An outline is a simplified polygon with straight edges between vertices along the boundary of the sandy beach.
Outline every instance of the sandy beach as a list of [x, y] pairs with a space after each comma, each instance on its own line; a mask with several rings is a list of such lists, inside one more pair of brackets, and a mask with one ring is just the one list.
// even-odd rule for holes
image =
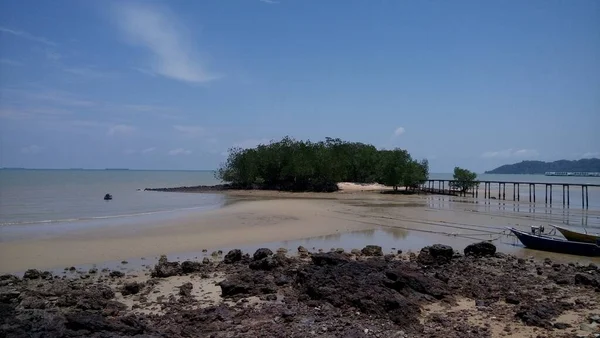
[[302, 193], [289, 193], [266, 191], [230, 191], [226, 193], [230, 201], [224, 208], [195, 214], [189, 213], [165, 220], [146, 219], [142, 224], [113, 224], [109, 227], [73, 230], [42, 237], [32, 234], [27, 238], [3, 242], [0, 246], [0, 272], [19, 272], [29, 268], [54, 269], [77, 265], [155, 257], [161, 254], [197, 253], [235, 247], [253, 247], [268, 243], [272, 246], [284, 246], [298, 240], [307, 239], [304, 243], [311, 246], [311, 238], [325, 250], [340, 246], [348, 248], [355, 245], [377, 244], [370, 241], [381, 241], [387, 249], [417, 250], [423, 246], [435, 243], [448, 244], [460, 249], [475, 241], [492, 240], [504, 251], [524, 256], [549, 257], [560, 260], [593, 261], [597, 259], [540, 252], [524, 249], [514, 238], [506, 235], [505, 227], [511, 226], [527, 230], [531, 225], [545, 225], [549, 223], [580, 222], [584, 216], [592, 225], [600, 222], [599, 212], [569, 211], [519, 204], [501, 203], [497, 201], [475, 202], [469, 199], [430, 195], [412, 196], [381, 194], [372, 190], [378, 187], [361, 187], [353, 186], [334, 194]]

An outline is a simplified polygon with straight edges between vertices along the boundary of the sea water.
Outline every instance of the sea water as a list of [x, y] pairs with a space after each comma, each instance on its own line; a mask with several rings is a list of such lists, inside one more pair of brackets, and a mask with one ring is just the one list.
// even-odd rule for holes
[[[205, 210], [217, 208], [224, 204], [224, 196], [219, 194], [166, 193], [144, 191], [144, 188], [177, 187], [182, 186], [211, 185], [219, 183], [212, 171], [149, 171], [127, 170], [15, 170], [5, 169], [0, 171], [0, 226], [5, 227], [67, 223], [129, 218], [147, 215], [157, 215], [185, 210]], [[103, 199], [105, 194], [112, 194], [113, 200], [107, 201]]]

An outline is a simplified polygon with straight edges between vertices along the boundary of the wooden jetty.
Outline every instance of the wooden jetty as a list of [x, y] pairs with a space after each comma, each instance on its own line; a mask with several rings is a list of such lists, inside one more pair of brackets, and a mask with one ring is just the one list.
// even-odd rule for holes
[[[562, 205], [566, 207], [570, 207], [571, 195], [571, 187], [576, 188], [581, 188], [581, 207], [585, 209], [589, 209], [589, 195], [588, 191], [589, 187], [600, 187], [600, 184], [584, 184], [562, 183], [524, 182], [486, 181], [476, 181], [474, 187], [464, 192], [455, 187], [454, 183], [458, 181], [452, 180], [431, 179], [426, 181], [420, 186], [419, 191], [436, 194], [460, 196], [470, 196], [478, 198], [480, 187], [483, 184], [483, 194], [485, 199], [507, 200], [506, 191], [506, 185], [513, 185], [512, 201], [521, 201], [520, 187], [524, 186], [528, 188], [528, 197], [530, 203], [536, 203], [536, 187], [545, 186], [545, 204], [553, 205], [553, 187], [562, 188]], [[492, 195], [492, 186], [498, 187], [498, 193], [497, 197]]]

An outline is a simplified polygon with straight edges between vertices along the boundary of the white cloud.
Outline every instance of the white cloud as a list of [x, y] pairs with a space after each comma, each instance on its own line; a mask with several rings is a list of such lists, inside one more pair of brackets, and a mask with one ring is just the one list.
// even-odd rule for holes
[[0, 32], [6, 33], [29, 40], [41, 43], [52, 46], [56, 46], [56, 43], [47, 39], [43, 37], [41, 37], [35, 36], [29, 33], [28, 32], [15, 30], [3, 27], [0, 27]]
[[178, 155], [188, 155], [192, 153], [192, 151], [187, 149], [179, 148], [175, 149], [173, 149], [168, 152], [168, 154], [173, 156]]
[[173, 128], [177, 131], [188, 136], [196, 136], [204, 134], [205, 130], [203, 127], [199, 126], [192, 126], [174, 125]]
[[155, 151], [157, 149], [154, 147], [151, 147], [144, 149], [141, 151], [143, 154], [147, 154]]
[[0, 64], [2, 64], [12, 66], [21, 66], [22, 64], [21, 62], [13, 60], [2, 58], [0, 60]]
[[394, 133], [394, 137], [397, 137], [405, 133], [405, 128], [401, 127], [399, 127], [395, 129]]
[[539, 152], [534, 149], [521, 149], [517, 150], [509, 149], [494, 151], [488, 151], [484, 152], [481, 156], [483, 158], [507, 158], [516, 157], [527, 158], [531, 158], [539, 156]]
[[113, 78], [117, 77], [117, 74], [113, 72], [107, 72], [98, 70], [94, 67], [77, 67], [75, 68], [66, 68], [62, 70], [66, 72], [75, 75], [88, 78], [95, 79], [109, 78]]
[[262, 139], [249, 139], [233, 144], [233, 147], [237, 147], [245, 149], [254, 148], [258, 146], [258, 145], [265, 144], [265, 145], [270, 143], [270, 140], [264, 138]]
[[136, 128], [132, 126], [122, 124], [118, 124], [110, 127], [107, 133], [109, 136], [118, 135], [129, 135], [135, 132]]
[[209, 73], [199, 61], [194, 46], [194, 40], [185, 36], [186, 29], [180, 26], [178, 19], [165, 8], [154, 7], [148, 4], [119, 3], [116, 7], [116, 17], [118, 26], [131, 44], [143, 47], [149, 50], [152, 55], [152, 61], [149, 66], [151, 72], [180, 81], [200, 83], [217, 79], [218, 77]]
[[583, 154], [582, 153], [581, 158], [600, 158], [600, 152], [587, 152]]
[[281, 3], [279, 1], [269, 0], [258, 0], [264, 3], [271, 4], [277, 4]]
[[23, 147], [21, 150], [22, 153], [27, 154], [35, 154], [39, 153], [42, 149], [43, 148], [37, 145], [28, 145], [30, 146]]

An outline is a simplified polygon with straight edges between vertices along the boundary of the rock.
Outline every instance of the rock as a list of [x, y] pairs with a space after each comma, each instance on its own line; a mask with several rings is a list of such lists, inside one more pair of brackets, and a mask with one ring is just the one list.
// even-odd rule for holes
[[489, 242], [485, 241], [481, 242], [468, 245], [464, 250], [464, 256], [493, 256], [496, 252], [496, 246]]
[[238, 262], [242, 260], [242, 251], [238, 249], [234, 249], [229, 251], [224, 258], [223, 261], [226, 264], [232, 264]]
[[517, 261], [518, 264], [521, 265], [525, 265], [526, 263], [525, 259], [521, 258], [518, 258]]
[[124, 264], [128, 264], [128, 261], [124, 260], [120, 262], [122, 263], [120, 264], [126, 265]]
[[588, 268], [588, 269], [593, 270], [598, 270], [598, 266], [594, 263], [589, 263]]
[[600, 315], [594, 314], [596, 315], [591, 315], [589, 318], [589, 320], [593, 322], [600, 323]]
[[[398, 249], [397, 252], [398, 255], [402, 254], [404, 252], [400, 249]], [[404, 332], [402, 331], [398, 331], [403, 333], [401, 334], [404, 335]]]
[[335, 252], [339, 254], [342, 254], [346, 251], [342, 248], [337, 248], [336, 247]]
[[287, 254], [288, 250], [285, 248], [280, 248], [275, 251], [279, 254]]
[[253, 260], [256, 261], [273, 255], [273, 253], [270, 249], [266, 248], [258, 248], [253, 255]]
[[346, 263], [350, 260], [347, 257], [341, 254], [333, 252], [334, 253], [319, 253], [311, 256], [311, 259], [315, 265], [319, 266], [328, 265], [336, 265]]
[[373, 245], [368, 245], [362, 249], [361, 253], [366, 256], [383, 256], [383, 252], [381, 246]]
[[596, 323], [583, 323], [581, 324], [580, 325], [580, 330], [588, 332], [595, 332], [597, 329], [598, 328], [598, 324]]
[[73, 266], [71, 266], [68, 270], [72, 272], [76, 271], [76, 268]]
[[302, 246], [299, 246], [297, 250], [299, 254], [300, 257], [305, 257], [309, 255], [309, 250]]
[[143, 285], [142, 283], [134, 282], [127, 282], [123, 287], [121, 291], [122, 295], [125, 296], [139, 293]]
[[285, 319], [284, 320], [284, 321], [289, 322], [293, 321], [294, 317], [296, 316], [296, 312], [292, 311], [293, 310], [289, 310], [285, 309], [281, 314], [281, 318]]
[[596, 287], [600, 286], [600, 282], [593, 276], [589, 274], [585, 273], [576, 273], [575, 276], [575, 284], [587, 285]]
[[119, 271], [114, 270], [116, 271], [111, 271], [109, 275], [111, 277], [116, 278], [120, 278], [125, 276], [126, 275], [123, 272]]
[[421, 273], [415, 271], [403, 270], [397, 269], [399, 270], [388, 271], [385, 273], [387, 278], [388, 278], [393, 282], [387, 281], [384, 282], [385, 285], [397, 291], [402, 292], [404, 289], [409, 288], [420, 293], [430, 295], [438, 299], [442, 298], [450, 293], [446, 285], [438, 279], [424, 275]]
[[352, 249], [351, 252], [351, 254], [357, 256], [361, 256], [362, 254], [361, 250], [356, 249]]
[[89, 269], [88, 273], [91, 274], [95, 274], [99, 271], [98, 270], [97, 268], [93, 268]]
[[165, 254], [161, 256], [158, 262], [151, 273], [152, 277], [164, 278], [179, 275], [183, 272], [181, 265], [177, 262], [169, 262]]
[[557, 329], [563, 330], [571, 327], [571, 325], [567, 323], [565, 323], [557, 322], [553, 324], [553, 327]]
[[253, 261], [249, 264], [250, 269], [256, 270], [260, 270], [269, 271], [288, 264], [288, 258], [283, 255], [277, 254], [278, 255], [269, 256], [259, 260]]
[[193, 284], [189, 282], [188, 282], [180, 286], [179, 287], [179, 295], [180, 295], [184, 297], [191, 297], [191, 292], [193, 289]]
[[203, 266], [202, 263], [198, 262], [190, 261], [189, 260], [181, 263], [181, 268], [182, 272], [186, 274], [195, 272], [199, 272], [203, 270]]
[[212, 257], [218, 257], [219, 255], [219, 253], [217, 251], [213, 251], [211, 254]]
[[418, 262], [424, 265], [443, 264], [448, 263], [452, 258], [454, 254], [454, 250], [450, 246], [439, 244], [433, 244], [435, 245], [422, 248], [417, 258], [417, 262]]
[[275, 301], [277, 300], [277, 296], [274, 294], [270, 294], [266, 296], [266, 300], [269, 301]]
[[206, 257], [204, 257], [202, 263], [206, 265], [206, 264], [210, 264], [210, 259]]
[[41, 274], [42, 275], [40, 271], [35, 269], [28, 269], [24, 274], [23, 279], [37, 279], [41, 278]]
[[515, 305], [520, 303], [520, 299], [516, 296], [518, 295], [510, 294], [505, 297], [505, 299], [506, 303], [511, 304], [515, 304]]

